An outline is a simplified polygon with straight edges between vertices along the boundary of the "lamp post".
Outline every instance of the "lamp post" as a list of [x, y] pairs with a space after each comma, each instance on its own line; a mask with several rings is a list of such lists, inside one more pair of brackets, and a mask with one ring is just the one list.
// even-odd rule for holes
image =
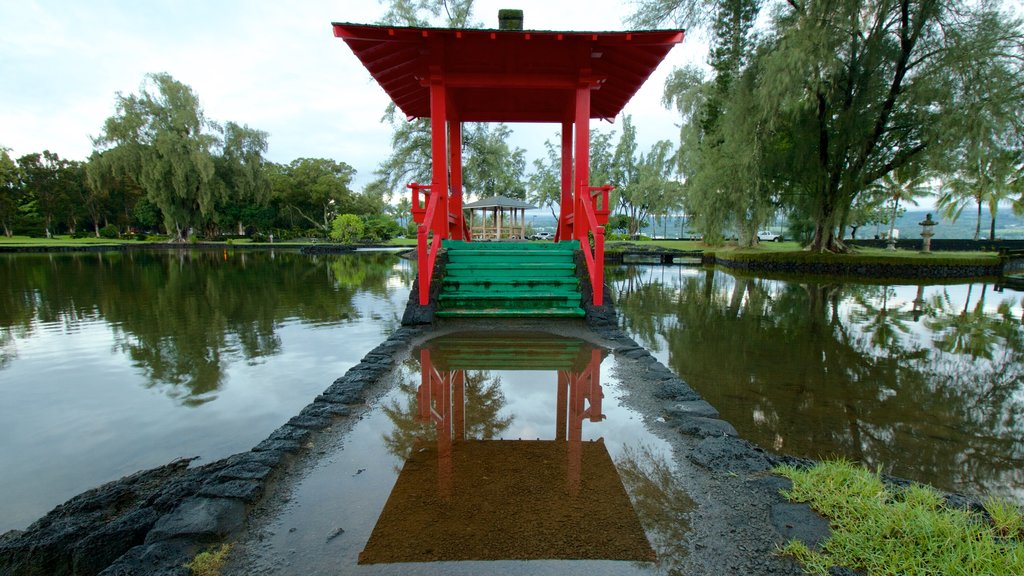
[[938, 224], [932, 218], [930, 213], [927, 213], [925, 219], [918, 224], [922, 227], [921, 235], [923, 240], [922, 253], [931, 253], [931, 239], [934, 235], [934, 227]]

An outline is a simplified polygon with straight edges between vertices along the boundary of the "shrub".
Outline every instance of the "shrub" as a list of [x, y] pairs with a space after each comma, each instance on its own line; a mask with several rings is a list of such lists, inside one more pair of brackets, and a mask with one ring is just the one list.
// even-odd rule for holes
[[119, 238], [120, 234], [118, 228], [112, 224], [108, 224], [100, 229], [99, 233], [102, 238], [111, 239]]
[[364, 236], [364, 223], [357, 215], [351, 214], [341, 214], [334, 219], [330, 235], [331, 239], [344, 244], [351, 244], [356, 242]]

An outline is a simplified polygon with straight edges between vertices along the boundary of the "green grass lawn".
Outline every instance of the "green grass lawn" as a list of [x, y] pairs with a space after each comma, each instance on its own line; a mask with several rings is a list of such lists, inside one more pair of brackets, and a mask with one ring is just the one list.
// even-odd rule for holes
[[901, 250], [891, 251], [881, 248], [857, 247], [846, 254], [814, 253], [805, 250], [797, 242], [765, 242], [750, 248], [739, 248], [733, 243], [728, 243], [720, 247], [710, 247], [698, 241], [659, 240], [637, 242], [615, 242], [608, 250], [621, 250], [628, 246], [635, 246], [642, 249], [653, 246], [686, 251], [701, 250], [727, 260], [750, 261], [820, 263], [878, 264], [954, 265], [976, 264], [985, 265], [1000, 263], [1000, 256], [993, 252], [934, 252], [930, 254], [923, 254], [915, 250]]
[[781, 466], [776, 472], [791, 479], [794, 487], [783, 494], [794, 502], [805, 502], [831, 521], [832, 533], [819, 550], [812, 550], [799, 541], [791, 541], [781, 550], [800, 561], [810, 574], [829, 575], [832, 565], [864, 570], [867, 574], [978, 575], [1008, 576], [1024, 574], [1024, 516], [1018, 507], [1008, 502], [991, 498], [984, 503], [989, 519], [977, 513], [946, 507], [941, 494], [929, 487], [917, 484], [901, 489], [884, 484], [877, 473], [845, 461], [824, 461], [808, 469]]
[[90, 237], [80, 238], [72, 238], [69, 236], [55, 236], [49, 239], [24, 236], [14, 236], [9, 238], [0, 234], [0, 245], [15, 246], [79, 246], [102, 245], [133, 244], [138, 244], [142, 243], [135, 240], [123, 239], [111, 239]]

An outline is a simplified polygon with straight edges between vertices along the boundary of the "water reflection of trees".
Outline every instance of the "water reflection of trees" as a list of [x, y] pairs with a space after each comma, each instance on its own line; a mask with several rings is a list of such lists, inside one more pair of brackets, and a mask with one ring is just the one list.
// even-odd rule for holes
[[646, 344], [656, 343], [658, 334], [668, 343], [669, 365], [694, 386], [751, 440], [777, 450], [817, 457], [838, 454], [947, 488], [997, 492], [1024, 489], [1024, 432], [1019, 423], [1024, 411], [1024, 340], [1020, 321], [1012, 316], [1013, 301], [1002, 301], [994, 313], [985, 311], [985, 288], [979, 301], [962, 305], [951, 299], [948, 287], [925, 303], [914, 303], [921, 321], [914, 321], [915, 310], [898, 301], [893, 287], [774, 281], [709, 271], [705, 274], [683, 276], [670, 285], [648, 279], [636, 291], [623, 291], [620, 306], [624, 325]]
[[654, 452], [647, 446], [632, 447], [626, 446], [616, 461], [616, 467], [648, 538], [657, 555], [656, 574], [682, 574], [681, 567], [688, 553], [689, 513], [694, 509], [694, 502], [683, 489], [671, 465], [665, 457]]
[[[437, 441], [436, 423], [419, 421], [417, 390], [420, 384], [418, 361], [410, 360], [405, 367], [405, 374], [400, 377], [398, 386], [399, 394], [383, 407], [383, 411], [395, 427], [384, 435], [385, 448], [401, 462], [406, 461], [417, 443], [427, 442], [432, 443]], [[464, 378], [464, 439], [491, 440], [497, 438], [511, 426], [513, 418], [510, 414], [502, 417], [501, 413], [507, 403], [500, 376], [492, 374], [488, 371], [466, 370]]]
[[[27, 338], [41, 325], [59, 323], [71, 330], [83, 322], [102, 320], [112, 327], [116, 349], [124, 353], [145, 373], [149, 386], [158, 388], [187, 406], [209, 401], [222, 384], [227, 366], [236, 361], [257, 362], [282, 350], [278, 329], [283, 322], [292, 320], [325, 324], [357, 320], [363, 313], [353, 300], [360, 292], [385, 297], [399, 257], [382, 252], [312, 258], [289, 252], [177, 251], [71, 255], [19, 255], [3, 258], [6, 286], [0, 296], [0, 330], [13, 331]], [[392, 318], [397, 325], [398, 311], [391, 309]]]

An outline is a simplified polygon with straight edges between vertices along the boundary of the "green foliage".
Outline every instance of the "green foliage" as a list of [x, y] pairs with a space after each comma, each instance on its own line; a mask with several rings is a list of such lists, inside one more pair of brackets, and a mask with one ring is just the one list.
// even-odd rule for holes
[[1024, 542], [1005, 537], [1002, 526], [992, 526], [974, 513], [945, 507], [940, 494], [928, 487], [919, 485], [898, 489], [885, 486], [878, 474], [844, 461], [826, 461], [805, 470], [784, 466], [775, 471], [793, 481], [793, 488], [783, 494], [794, 501], [805, 502], [830, 519], [833, 533], [818, 552], [791, 541], [782, 551], [794, 556], [812, 573], [826, 575], [835, 565], [864, 570], [870, 574], [980, 574], [1007, 575], [1024, 573]]
[[120, 235], [118, 228], [114, 224], [109, 224], [99, 229], [99, 236], [103, 238], [111, 239], [118, 238]]
[[860, 195], [869, 194], [870, 184], [903, 167], [916, 172], [929, 168], [944, 176], [964, 171], [971, 161], [993, 157], [993, 146], [976, 143], [997, 141], [1006, 149], [1009, 134], [1021, 134], [1024, 118], [1018, 113], [1024, 103], [1024, 86], [1018, 81], [1024, 72], [1024, 31], [1019, 17], [999, 12], [1000, 2], [941, 3], [924, 0], [864, 3], [854, 0], [777, 3], [766, 32], [755, 37], [749, 33], [760, 3], [752, 0], [721, 0], [711, 3], [688, 0], [642, 0], [632, 22], [649, 26], [669, 20], [713, 27], [711, 62], [716, 74], [708, 81], [696, 70], [675, 71], [666, 84], [665, 101], [680, 110], [684, 118], [679, 163], [687, 178], [687, 202], [697, 224], [711, 242], [717, 240], [723, 227], [736, 227], [742, 235], [769, 210], [783, 204], [800, 220], [813, 222], [813, 250], [845, 251], [840, 235], [846, 224], [862, 217], [852, 213]]
[[298, 217], [295, 226], [303, 222], [314, 225], [324, 234], [330, 232], [332, 219], [339, 213], [362, 213], [364, 200], [354, 193], [349, 187], [356, 170], [346, 163], [328, 159], [312, 158], [299, 158], [286, 165], [277, 166], [270, 177], [273, 196], [290, 212]]
[[358, 242], [364, 237], [365, 229], [364, 222], [359, 216], [352, 214], [340, 214], [333, 220], [330, 235], [331, 239], [342, 244], [352, 244]]
[[526, 199], [525, 172], [525, 150], [521, 148], [511, 149], [506, 143], [512, 131], [504, 124], [491, 125], [477, 123], [464, 125], [463, 141], [466, 152], [463, 174], [465, 191], [480, 198], [503, 195], [513, 198]]
[[19, 171], [18, 167], [14, 160], [9, 154], [9, 149], [0, 146], [0, 225], [3, 229], [4, 235], [8, 237], [12, 237], [14, 220], [18, 213], [18, 207], [22, 194]]
[[227, 556], [232, 546], [231, 544], [221, 544], [220, 546], [197, 554], [191, 561], [185, 564], [185, 568], [187, 568], [192, 576], [220, 576], [222, 570], [226, 562]]
[[372, 243], [383, 243], [389, 241], [400, 233], [401, 229], [397, 222], [389, 217], [375, 216], [367, 216], [364, 221], [364, 226], [363, 233], [360, 240]]
[[167, 73], [147, 75], [138, 95], [117, 95], [117, 112], [105, 122], [102, 134], [95, 143], [107, 149], [120, 172], [128, 175], [144, 189], [150, 201], [160, 209], [165, 227], [178, 242], [186, 240], [191, 229], [202, 227], [204, 218], [213, 217], [216, 203], [224, 189], [216, 183], [213, 152], [219, 141], [215, 133], [216, 126], [205, 118], [197, 96], [188, 86], [175, 80]]

